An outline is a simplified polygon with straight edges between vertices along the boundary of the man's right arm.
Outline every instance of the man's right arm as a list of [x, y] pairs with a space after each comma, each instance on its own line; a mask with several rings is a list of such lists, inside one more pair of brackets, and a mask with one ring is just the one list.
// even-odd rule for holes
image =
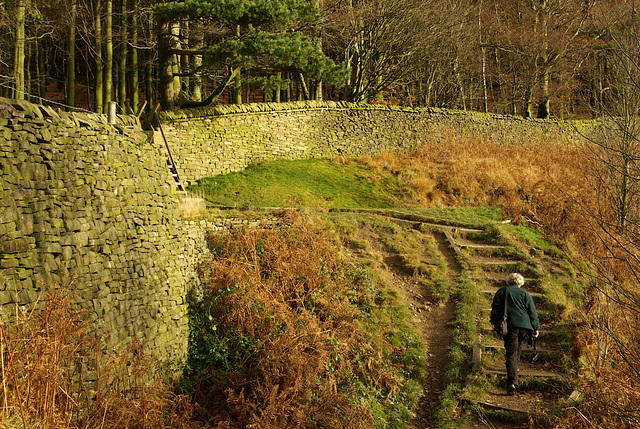
[[535, 334], [531, 337], [536, 338], [539, 334], [539, 319], [532, 296], [527, 292], [527, 309], [530, 319], [531, 324]]

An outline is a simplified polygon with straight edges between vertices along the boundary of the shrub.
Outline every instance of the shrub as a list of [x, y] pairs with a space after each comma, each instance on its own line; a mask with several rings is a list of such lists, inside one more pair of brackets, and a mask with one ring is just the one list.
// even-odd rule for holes
[[159, 366], [145, 355], [139, 343], [109, 352], [104, 351], [105, 346], [91, 330], [85, 314], [74, 304], [70, 283], [47, 286], [41, 297], [40, 305], [32, 309], [16, 308], [16, 313], [5, 318], [0, 327], [0, 339], [2, 380], [0, 401], [0, 427], [37, 427], [68, 428], [79, 427], [124, 428], [189, 428], [191, 423], [190, 417], [191, 407], [186, 397], [174, 395], [168, 383], [162, 378]]

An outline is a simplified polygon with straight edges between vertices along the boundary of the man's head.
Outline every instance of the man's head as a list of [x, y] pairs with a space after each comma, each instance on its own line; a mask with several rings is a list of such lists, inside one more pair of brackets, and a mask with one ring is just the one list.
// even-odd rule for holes
[[524, 284], [524, 278], [521, 274], [517, 273], [512, 273], [510, 274], [509, 274], [506, 280], [508, 285], [516, 285], [521, 288]]

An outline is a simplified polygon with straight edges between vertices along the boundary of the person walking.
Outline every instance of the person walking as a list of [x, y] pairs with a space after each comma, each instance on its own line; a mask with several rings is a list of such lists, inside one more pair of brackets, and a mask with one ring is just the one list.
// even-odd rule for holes
[[521, 287], [524, 285], [524, 277], [518, 273], [508, 274], [506, 281], [507, 285], [496, 292], [493, 298], [490, 320], [493, 330], [503, 320], [505, 309], [505, 296], [507, 303], [507, 320], [508, 332], [503, 337], [506, 354], [507, 388], [508, 394], [513, 395], [519, 388], [518, 369], [522, 344], [529, 335], [533, 338], [537, 338], [539, 334], [539, 320], [533, 299], [529, 293]]

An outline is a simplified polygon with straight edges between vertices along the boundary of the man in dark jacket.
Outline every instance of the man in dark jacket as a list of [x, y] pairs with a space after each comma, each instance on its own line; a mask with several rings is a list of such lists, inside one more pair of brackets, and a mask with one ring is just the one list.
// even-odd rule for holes
[[529, 334], [533, 338], [537, 338], [539, 334], [539, 320], [533, 299], [527, 291], [521, 289], [524, 283], [524, 277], [517, 273], [512, 273], [507, 278], [507, 286], [500, 289], [495, 293], [493, 300], [490, 321], [493, 329], [503, 320], [505, 297], [508, 287], [507, 310], [507, 317], [508, 333], [503, 337], [506, 354], [507, 390], [509, 394], [513, 394], [518, 388], [518, 364], [520, 357], [521, 345]]

